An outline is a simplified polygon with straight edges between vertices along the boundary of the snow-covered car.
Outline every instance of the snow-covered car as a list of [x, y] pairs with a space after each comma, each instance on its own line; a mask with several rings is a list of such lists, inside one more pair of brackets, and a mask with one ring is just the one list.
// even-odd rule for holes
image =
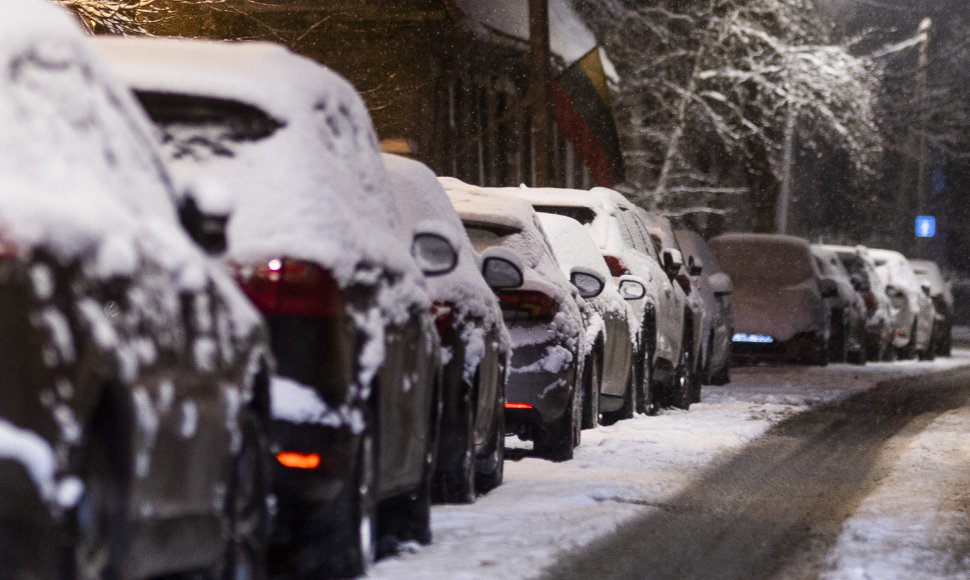
[[[643, 412], [653, 412], [659, 405], [688, 405], [684, 397], [671, 397], [671, 393], [686, 393], [687, 377], [686, 352], [683, 348], [685, 321], [688, 310], [683, 292], [676, 289], [634, 205], [621, 194], [611, 189], [597, 187], [588, 191], [552, 188], [505, 188], [501, 192], [528, 200], [537, 211], [571, 217], [585, 226], [601, 251], [616, 282], [624, 275], [633, 275], [647, 283], [647, 292], [642, 299], [630, 301], [641, 323], [640, 356], [644, 358], [643, 380], [637, 380], [636, 407]], [[680, 269], [681, 257], [674, 251], [663, 257], [672, 272]]]
[[732, 294], [733, 290], [730, 277], [721, 270], [713, 253], [701, 235], [696, 232], [688, 230], [675, 230], [674, 234], [683, 254], [693, 270], [698, 273], [692, 276], [692, 280], [704, 303], [705, 316], [700, 336], [705, 346], [702, 367], [702, 382], [718, 385], [730, 383], [730, 367], [731, 341], [734, 329]]
[[881, 361], [887, 357], [891, 348], [894, 321], [889, 297], [886, 291], [885, 284], [877, 273], [875, 263], [867, 248], [863, 246], [822, 245], [822, 247], [835, 253], [850, 274], [862, 297], [866, 308], [866, 332], [865, 347], [867, 361]]
[[273, 364], [260, 318], [218, 262], [212, 260], [193, 240], [216, 253], [223, 244], [225, 215], [201, 214], [202, 200], [177, 193], [154, 144], [151, 126], [128, 90], [106, 71], [71, 18], [46, 1], [11, 0], [0, 24], [0, 61], [6, 73], [0, 77], [0, 328], [0, 546], [0, 577], [22, 579], [144, 578], [203, 572], [216, 577], [252, 577], [263, 561], [266, 541], [268, 467], [269, 375]]
[[479, 268], [479, 258], [472, 247], [458, 216], [433, 172], [421, 163], [402, 157], [384, 154], [383, 158], [390, 180], [390, 186], [401, 220], [416, 235], [437, 235], [457, 250], [458, 261], [453, 271], [426, 279], [437, 327], [442, 342], [443, 364], [443, 403], [435, 477], [433, 481], [433, 500], [447, 502], [472, 502], [477, 494], [487, 492], [501, 483], [503, 476], [505, 427], [504, 422], [505, 384], [511, 345], [496, 296], [484, 279]]
[[[635, 410], [635, 380], [642, 380], [643, 358], [639, 356], [640, 321], [627, 301], [640, 299], [646, 291], [646, 283], [631, 276], [621, 277], [619, 286], [614, 282], [601, 252], [582, 224], [571, 218], [555, 214], [539, 213], [539, 219], [562, 272], [579, 287], [584, 283], [591, 285], [587, 293], [580, 287], [580, 294], [590, 295], [580, 303], [584, 319], [585, 341], [592, 353], [588, 364], [584, 366], [583, 389], [583, 428], [595, 427], [601, 413], [603, 424], [612, 424], [621, 419], [631, 418]], [[601, 283], [604, 287], [598, 295], [592, 295], [597, 285]], [[577, 277], [577, 272], [587, 278]]]
[[830, 301], [837, 293], [836, 283], [823, 277], [812, 254], [808, 241], [794, 236], [769, 234], [735, 233], [714, 237], [709, 243], [719, 265], [730, 277], [733, 285], [734, 331], [732, 338], [732, 358], [741, 360], [755, 358], [773, 358], [811, 364], [827, 365], [831, 315]]
[[834, 362], [850, 362], [854, 364], [866, 364], [865, 344], [866, 306], [859, 290], [862, 286], [857, 276], [854, 281], [835, 253], [817, 244], [811, 244], [812, 252], [816, 259], [819, 269], [823, 276], [834, 281], [837, 288], [837, 294], [833, 298], [833, 305], [831, 326], [829, 359]]
[[947, 356], [951, 354], [954, 300], [950, 282], [945, 278], [936, 262], [929, 260], [922, 260], [910, 259], [910, 263], [915, 273], [920, 280], [929, 284], [929, 291], [936, 313], [936, 319], [933, 334], [934, 353], [938, 355]]
[[228, 258], [240, 285], [268, 320], [279, 375], [272, 382], [273, 416], [271, 435], [275, 455], [274, 492], [277, 502], [270, 558], [272, 572], [308, 578], [360, 575], [374, 557], [377, 543], [392, 547], [396, 541], [430, 542], [430, 483], [433, 473], [439, 401], [440, 353], [424, 279], [409, 249], [432, 271], [453, 266], [454, 251], [445, 251], [432, 239], [412, 238], [399, 221], [372, 124], [364, 103], [349, 82], [316, 63], [271, 43], [232, 43], [160, 38], [99, 38], [96, 47], [132, 87], [151, 117], [173, 167], [185, 180], [218, 182], [230, 196], [234, 214], [228, 226]]
[[522, 263], [524, 280], [519, 288], [496, 291], [512, 341], [512, 356], [506, 392], [506, 431], [533, 441], [535, 454], [556, 461], [570, 460], [579, 441], [582, 419], [581, 378], [588, 351], [584, 339], [583, 319], [577, 303], [578, 292], [560, 270], [542, 230], [535, 212], [527, 202], [504, 195], [501, 189], [476, 187], [453, 178], [439, 178], [462, 221], [474, 248], [481, 253], [498, 248], [514, 253]]
[[[638, 206], [635, 210], [645, 225], [648, 233], [659, 254], [672, 283], [675, 293], [682, 293], [686, 307], [683, 330], [685, 347], [682, 355], [686, 374], [682, 382], [683, 388], [669, 391], [666, 396], [668, 404], [674, 404], [687, 409], [691, 403], [700, 402], [701, 394], [701, 377], [705, 362], [707, 344], [703, 339], [706, 334], [706, 318], [711, 316], [705, 312], [705, 304], [700, 294], [694, 291], [693, 279], [703, 271], [700, 265], [688, 262], [677, 241], [670, 221], [667, 217], [647, 212]], [[673, 262], [680, 262], [679, 268], [671, 268]]]
[[869, 249], [875, 264], [877, 273], [885, 284], [892, 308], [894, 333], [892, 343], [896, 356], [902, 359], [911, 359], [917, 356], [921, 359], [931, 359], [934, 355], [932, 340], [934, 321], [936, 316], [932, 301], [929, 296], [930, 286], [919, 279], [905, 256], [897, 251], [885, 249]]

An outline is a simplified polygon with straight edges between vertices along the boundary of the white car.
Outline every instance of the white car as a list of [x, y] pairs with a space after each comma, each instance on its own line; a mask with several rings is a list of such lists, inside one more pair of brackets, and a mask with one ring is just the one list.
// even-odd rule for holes
[[930, 260], [920, 260], [910, 259], [910, 263], [919, 279], [929, 284], [929, 293], [936, 311], [936, 324], [934, 330], [934, 350], [936, 355], [947, 356], [951, 355], [952, 337], [952, 330], [954, 311], [954, 299], [950, 282], [942, 273], [937, 263]]
[[688, 406], [689, 350], [685, 349], [685, 322], [690, 314], [684, 291], [672, 280], [683, 264], [679, 251], [670, 250], [660, 255], [651, 240], [637, 207], [618, 192], [605, 188], [594, 188], [589, 191], [547, 188], [503, 188], [502, 192], [530, 201], [537, 211], [571, 217], [584, 225], [600, 249], [615, 280], [625, 275], [633, 275], [646, 283], [647, 292], [643, 299], [630, 301], [641, 323], [640, 354], [645, 360], [644, 380], [637, 386], [637, 409], [652, 413], [658, 406]]
[[885, 283], [876, 271], [875, 262], [866, 246], [821, 245], [836, 254], [858, 287], [866, 308], [866, 356], [868, 361], [878, 361], [885, 360], [893, 349], [891, 344], [894, 334], [894, 318]]
[[892, 344], [898, 357], [902, 359], [910, 359], [917, 356], [921, 359], [931, 358], [934, 354], [932, 340], [934, 321], [936, 314], [932, 301], [929, 296], [930, 285], [919, 280], [905, 256], [897, 251], [885, 249], [870, 249], [869, 251], [875, 263], [877, 272], [886, 286], [886, 290], [892, 306], [894, 325], [894, 336]]
[[498, 297], [512, 341], [512, 356], [510, 374], [506, 389], [506, 430], [525, 439], [533, 440], [535, 454], [555, 461], [572, 459], [575, 446], [579, 444], [582, 419], [582, 372], [590, 350], [584, 339], [583, 319], [576, 298], [579, 292], [562, 273], [542, 230], [535, 212], [528, 203], [502, 194], [500, 190], [473, 186], [453, 178], [439, 178], [462, 221], [475, 249], [481, 253], [496, 248], [514, 253], [522, 263], [524, 281], [520, 287], [497, 291]]
[[850, 362], [854, 364], [866, 364], [865, 345], [866, 308], [864, 300], [859, 291], [864, 287], [858, 278], [853, 280], [836, 253], [819, 245], [813, 244], [812, 251], [822, 274], [836, 283], [837, 293], [833, 300], [833, 315], [830, 342], [830, 360], [834, 362]]
[[581, 304], [586, 324], [585, 342], [592, 346], [591, 364], [586, 366], [584, 380], [584, 428], [595, 427], [597, 418], [602, 412], [602, 423], [608, 425], [633, 416], [635, 408], [635, 385], [642, 380], [643, 358], [638, 356], [639, 319], [628, 301], [640, 299], [646, 291], [645, 285], [631, 276], [622, 277], [619, 286], [613, 281], [602, 254], [583, 226], [572, 218], [554, 214], [539, 213], [539, 219], [562, 271], [567, 276], [584, 269], [590, 270], [605, 281], [605, 287], [599, 295], [583, 300]]

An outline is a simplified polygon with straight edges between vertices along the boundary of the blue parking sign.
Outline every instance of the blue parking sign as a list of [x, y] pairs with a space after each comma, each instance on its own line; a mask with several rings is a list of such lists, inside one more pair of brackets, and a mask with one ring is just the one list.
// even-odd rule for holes
[[916, 237], [928, 238], [929, 237], [934, 237], [935, 233], [935, 218], [932, 216], [917, 216], [915, 220], [915, 233]]

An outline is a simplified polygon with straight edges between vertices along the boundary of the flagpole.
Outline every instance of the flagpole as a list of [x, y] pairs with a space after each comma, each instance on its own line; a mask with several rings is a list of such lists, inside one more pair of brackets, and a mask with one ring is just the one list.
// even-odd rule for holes
[[549, 111], [551, 78], [550, 73], [549, 15], [548, 0], [529, 0], [531, 69], [532, 117], [533, 186], [551, 186], [551, 163], [552, 139], [551, 116]]

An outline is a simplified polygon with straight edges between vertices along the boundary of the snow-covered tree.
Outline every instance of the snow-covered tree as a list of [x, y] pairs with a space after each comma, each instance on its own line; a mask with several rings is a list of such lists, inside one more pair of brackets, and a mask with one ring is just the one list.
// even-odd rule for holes
[[737, 194], [746, 193], [754, 206], [753, 227], [763, 230], [773, 229], [776, 198], [794, 161], [792, 154], [795, 140], [798, 150], [839, 151], [854, 175], [866, 175], [878, 160], [881, 142], [873, 111], [878, 84], [876, 70], [868, 60], [851, 55], [844, 47], [829, 43], [811, 0], [657, 0], [648, 4], [638, 0], [573, 0], [600, 34], [619, 67], [623, 82], [617, 101], [628, 159], [627, 191], [642, 204], [672, 213], [722, 212], [737, 201]]
[[147, 34], [153, 25], [173, 16], [180, 5], [184, 6], [204, 4], [220, 4], [224, 0], [53, 0], [74, 12], [91, 33], [128, 34]]

